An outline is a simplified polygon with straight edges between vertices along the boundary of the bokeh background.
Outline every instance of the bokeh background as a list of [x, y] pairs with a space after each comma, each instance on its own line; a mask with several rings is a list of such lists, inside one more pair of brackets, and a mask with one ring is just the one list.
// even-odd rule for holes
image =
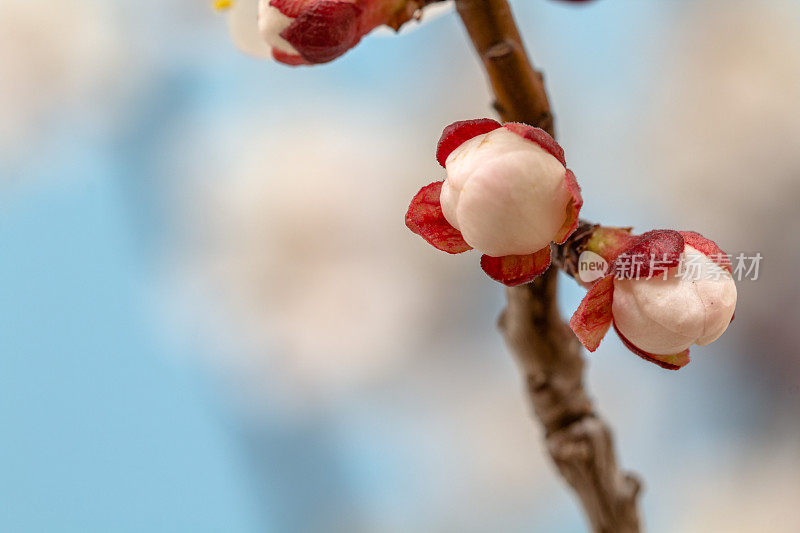
[[[477, 258], [436, 253], [402, 225], [406, 205], [418, 188], [442, 175], [432, 155], [441, 127], [455, 120], [490, 115], [487, 84], [451, 7], [399, 36], [380, 31], [332, 65], [294, 69], [242, 56], [229, 41], [225, 20], [204, 1], [0, 0], [0, 531], [445, 532], [585, 531], [578, 507], [546, 458], [539, 429], [530, 419], [518, 374], [493, 325], [503, 303], [501, 288], [480, 272]], [[622, 464], [645, 478], [643, 509], [649, 532], [800, 532], [800, 301], [797, 204], [800, 199], [800, 5], [794, 0], [600, 0], [580, 8], [549, 0], [512, 1], [533, 60], [546, 74], [561, 141], [585, 192], [585, 218], [644, 230], [661, 227], [697, 230], [715, 239], [729, 252], [763, 253], [759, 280], [741, 282], [735, 323], [717, 343], [693, 351], [693, 363], [678, 373], [666, 372], [629, 354], [612, 334], [589, 359], [587, 384], [616, 433]], [[565, 315], [575, 309], [583, 290], [565, 278], [560, 295]]]

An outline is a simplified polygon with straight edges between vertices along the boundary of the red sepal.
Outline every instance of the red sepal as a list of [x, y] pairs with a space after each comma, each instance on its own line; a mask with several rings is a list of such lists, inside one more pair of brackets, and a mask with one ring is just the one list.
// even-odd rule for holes
[[724, 268], [730, 273], [732, 273], [730, 258], [715, 242], [702, 236], [701, 234], [691, 231], [680, 231], [687, 245], [691, 246], [704, 254], [720, 266]]
[[583, 204], [581, 190], [574, 175], [571, 170], [567, 169], [565, 177], [566, 186], [572, 197], [568, 203], [566, 209], [566, 218], [564, 223], [554, 238], [554, 242], [558, 244], [563, 244], [578, 227], [580, 210]]
[[419, 235], [435, 248], [451, 254], [457, 254], [473, 249], [464, 240], [460, 231], [452, 226], [445, 218], [441, 209], [440, 198], [441, 187], [443, 182], [439, 181], [430, 184], [422, 188], [413, 198], [407, 212], [405, 219], [406, 226], [413, 232]]
[[547, 152], [555, 157], [560, 163], [566, 167], [565, 155], [563, 149], [548, 133], [541, 129], [522, 123], [508, 123], [503, 126], [509, 130], [537, 144]]
[[298, 17], [301, 13], [309, 7], [309, 3], [308, 0], [270, 0], [269, 5], [278, 9], [283, 14], [289, 17], [294, 18]]
[[[679, 232], [672, 230], [653, 230], [643, 234], [627, 249], [619, 254], [614, 264], [614, 270], [618, 276], [627, 279], [639, 277], [648, 277], [655, 275], [679, 264], [685, 243], [683, 236]], [[656, 268], [651, 272], [651, 266]]]
[[610, 275], [599, 279], [589, 290], [572, 316], [569, 323], [571, 328], [585, 348], [591, 352], [595, 351], [606, 334], [613, 321], [612, 309], [614, 285], [614, 276]]
[[301, 10], [293, 21], [280, 35], [290, 43], [306, 61], [316, 64], [329, 62], [338, 57], [357, 44], [360, 39], [359, 30], [359, 18], [362, 12], [362, 8], [353, 3], [334, 0], [324, 0], [315, 4], [310, 8]]
[[480, 135], [490, 132], [501, 127], [501, 124], [494, 120], [486, 118], [454, 122], [444, 129], [437, 146], [436, 159], [443, 168], [447, 158], [453, 150], [468, 140]]
[[614, 322], [614, 328], [619, 338], [628, 349], [640, 357], [661, 367], [670, 370], [678, 370], [686, 365], [690, 362], [689, 349], [683, 351], [676, 354], [666, 355], [657, 355], [648, 353], [641, 350], [634, 345], [622, 334]]
[[481, 267], [491, 278], [508, 286], [515, 286], [533, 281], [537, 277], [546, 271], [551, 261], [551, 250], [549, 245], [533, 254], [525, 255], [513, 255], [498, 257], [493, 257], [486, 255], [481, 256]]
[[283, 64], [291, 66], [308, 65], [311, 64], [301, 56], [287, 53], [279, 50], [273, 47], [272, 52], [273, 59]]

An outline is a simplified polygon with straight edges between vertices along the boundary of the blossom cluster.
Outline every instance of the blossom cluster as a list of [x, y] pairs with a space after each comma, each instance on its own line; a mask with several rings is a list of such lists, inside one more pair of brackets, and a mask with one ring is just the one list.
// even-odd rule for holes
[[[437, 147], [436, 158], [445, 171], [445, 179], [427, 184], [413, 198], [404, 219], [408, 228], [436, 248], [453, 255], [478, 250], [482, 270], [493, 279], [511, 287], [531, 282], [551, 266], [551, 246], [564, 244], [578, 228], [583, 199], [575, 174], [568, 168], [563, 148], [544, 130], [521, 123], [502, 123], [485, 118], [455, 122], [444, 129]], [[733, 319], [737, 297], [730, 257], [709, 239], [691, 231], [657, 230], [637, 236], [626, 229], [596, 227], [585, 248], [601, 259], [592, 264], [591, 279], [579, 278], [589, 290], [570, 321], [570, 326], [586, 348], [593, 352], [612, 325], [629, 350], [665, 368], [677, 369], [689, 363], [689, 346], [715, 342]], [[288, 65], [324, 64], [344, 54], [375, 28], [384, 24], [397, 29], [428, 3], [424, 0], [216, 0], [217, 7], [229, 11], [232, 37], [240, 48], [256, 56], [269, 56]]]
[[[423, 187], [412, 200], [406, 215], [407, 227], [437, 249], [455, 255], [475, 249], [482, 253], [481, 267], [492, 278], [510, 286], [531, 282], [551, 266], [551, 243], [564, 244], [576, 229], [583, 200], [575, 175], [568, 169], [563, 149], [543, 130], [515, 122], [502, 125], [488, 118], [456, 122], [445, 128], [438, 144], [436, 156], [447, 177]], [[597, 227], [585, 247], [599, 259], [600, 271], [589, 280], [583, 280], [589, 290], [570, 321], [570, 326], [586, 348], [593, 352], [612, 325], [625, 345], [640, 357], [669, 369], [677, 369], [689, 363], [689, 346], [709, 344], [720, 337], [733, 318], [737, 295], [729, 257], [712, 241], [692, 231], [656, 230], [637, 236], [628, 229]]]

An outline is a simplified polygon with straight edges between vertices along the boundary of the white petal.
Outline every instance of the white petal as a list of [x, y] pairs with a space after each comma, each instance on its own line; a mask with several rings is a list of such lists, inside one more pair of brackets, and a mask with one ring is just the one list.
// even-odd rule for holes
[[[688, 315], [694, 315], [688, 322], [695, 321], [694, 328], [690, 322], [686, 332], [677, 329], [674, 318], [685, 306], [686, 295], [674, 282], [657, 280], [662, 282], [659, 288], [656, 278], [649, 280], [616, 280], [612, 308], [615, 324], [622, 334], [639, 349], [655, 355], [668, 355], [681, 352], [694, 343], [703, 321], [702, 309], [691, 311], [693, 301], [697, 302], [696, 296], [688, 299], [690, 311]], [[657, 298], [664, 297], [663, 317], [658, 315]], [[675, 292], [672, 298], [668, 297], [670, 292]], [[654, 294], [648, 294], [653, 289]]]
[[548, 245], [564, 222], [566, 206], [570, 198], [564, 179], [566, 169], [559, 161], [536, 144], [504, 128], [468, 140], [452, 152], [446, 162], [448, 192], [442, 202], [443, 211], [449, 222], [460, 229], [466, 241], [476, 249], [491, 256], [520, 255], [532, 253]]
[[266, 58], [271, 57], [271, 48], [268, 43], [264, 40], [259, 32], [258, 25], [258, 0], [236, 0], [230, 9], [228, 21], [230, 33], [235, 45], [244, 52], [250, 55], [257, 57]]
[[730, 323], [734, 313], [737, 300], [737, 290], [732, 277], [727, 271], [691, 247], [687, 246], [685, 252], [685, 256], [693, 252], [703, 256], [705, 262], [701, 279], [693, 281], [694, 287], [703, 303], [706, 312], [703, 331], [695, 344], [706, 345], [718, 339], [727, 328]]
[[294, 19], [285, 15], [275, 7], [269, 5], [270, 0], [260, 0], [258, 7], [258, 28], [263, 39], [274, 48], [288, 54], [299, 55], [298, 51], [287, 41], [279, 34], [290, 26]]
[[451, 225], [457, 229], [460, 229], [460, 225], [456, 215], [456, 211], [458, 204], [461, 190], [454, 187], [452, 181], [453, 180], [444, 180], [440, 194], [440, 204], [445, 218]]

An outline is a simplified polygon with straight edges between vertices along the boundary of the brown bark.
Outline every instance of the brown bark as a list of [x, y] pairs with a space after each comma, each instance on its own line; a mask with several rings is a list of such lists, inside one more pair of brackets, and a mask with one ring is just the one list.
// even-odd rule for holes
[[[579, 342], [560, 315], [556, 306], [557, 268], [552, 268], [531, 284], [506, 289], [507, 305], [499, 320], [499, 327], [525, 378], [530, 399], [535, 414], [544, 428], [548, 451], [561, 474], [577, 494], [592, 531], [608, 533], [632, 533], [640, 531], [637, 501], [640, 485], [636, 477], [619, 469], [610, 428], [597, 415], [583, 385], [583, 361]], [[542, 77], [530, 64], [507, 0], [456, 0], [457, 10], [483, 63], [495, 96], [494, 106], [503, 120], [532, 124], [554, 134], [554, 125]]]

